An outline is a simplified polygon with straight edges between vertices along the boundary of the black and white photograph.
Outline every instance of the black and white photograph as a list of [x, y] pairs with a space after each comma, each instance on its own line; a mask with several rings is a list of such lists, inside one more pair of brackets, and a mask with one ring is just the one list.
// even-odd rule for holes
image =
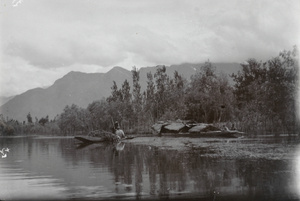
[[233, 201], [300, 201], [300, 88], [299, 77], [300, 17], [300, 0], [294, 0], [0, 0], [0, 201], [69, 200], [128, 200], [150, 201], [154, 200]]

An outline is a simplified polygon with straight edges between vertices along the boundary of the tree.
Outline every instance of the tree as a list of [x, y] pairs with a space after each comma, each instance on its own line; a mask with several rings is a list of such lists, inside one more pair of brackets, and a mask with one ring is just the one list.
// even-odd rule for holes
[[119, 107], [120, 108], [119, 111], [120, 112], [119, 119], [119, 123], [121, 123], [125, 120], [129, 124], [127, 125], [129, 128], [132, 117], [133, 112], [132, 105], [131, 100], [132, 102], [132, 95], [130, 92], [130, 87], [129, 83], [126, 79], [122, 85], [122, 95], [123, 99], [120, 104]]
[[39, 124], [41, 124], [43, 126], [50, 121], [49, 120], [48, 114], [45, 118], [43, 117], [39, 120]]
[[33, 124], [31, 114], [29, 112], [27, 116], [27, 121], [30, 125], [32, 122]]
[[232, 91], [225, 76], [217, 76], [215, 72], [215, 67], [208, 61], [202, 66], [200, 71], [191, 77], [191, 81], [189, 86], [187, 90], [187, 96], [186, 101], [188, 109], [187, 118], [195, 120], [199, 122], [205, 122], [210, 123], [225, 120], [224, 114], [227, 114], [227, 118], [231, 116], [230, 113], [231, 107], [228, 106], [232, 103]]
[[266, 74], [267, 72], [266, 63], [259, 62], [254, 59], [250, 59], [245, 63], [240, 65], [242, 66], [242, 71], [239, 71], [238, 74], [232, 74], [231, 76], [235, 82], [235, 90], [234, 92], [236, 96], [236, 98], [239, 104], [239, 109], [244, 104], [250, 102], [256, 98], [254, 92], [258, 90], [257, 87], [264, 83], [266, 80]]
[[86, 121], [85, 123], [86, 115], [86, 111], [83, 109], [74, 104], [73, 104], [70, 106], [67, 105], [64, 109], [64, 111], [60, 116], [60, 117], [58, 121], [59, 128], [65, 133], [73, 133], [77, 131], [82, 131], [80, 132], [86, 131]]
[[166, 90], [168, 82], [168, 77], [166, 73], [166, 68], [163, 64], [163, 66], [158, 66], [158, 67], [154, 76], [156, 84], [156, 95], [155, 99], [157, 103], [159, 109], [158, 110], [158, 117], [163, 115], [166, 107], [166, 100], [167, 100]]
[[150, 114], [150, 118], [154, 123], [154, 120], [158, 118], [158, 104], [155, 97], [155, 85], [153, 80], [153, 76], [151, 72], [148, 72], [147, 75], [147, 88], [145, 94], [145, 111], [149, 116]]
[[108, 130], [111, 126], [112, 125], [111, 118], [108, 111], [109, 111], [109, 104], [104, 100], [100, 100], [102, 101], [95, 101], [88, 105], [87, 110], [88, 113], [87, 118], [87, 125], [90, 130], [100, 130], [98, 129]]
[[134, 118], [135, 116], [138, 122], [137, 124], [139, 125], [139, 122], [142, 116], [142, 107], [143, 109], [142, 100], [141, 87], [139, 81], [140, 79], [139, 72], [136, 67], [133, 67], [132, 71], [133, 87], [133, 93], [132, 91], [133, 96], [132, 107], [133, 105]]
[[123, 99], [121, 90], [118, 90], [118, 87], [115, 81], [113, 81], [113, 86], [111, 88], [112, 92], [111, 90], [111, 94], [107, 99], [107, 101], [110, 102], [122, 101]]
[[118, 90], [118, 86], [117, 86], [115, 81], [113, 81], [113, 86], [111, 87], [112, 91], [110, 96], [107, 98], [108, 106], [108, 112], [111, 116], [111, 119], [118, 120], [120, 124], [123, 120], [129, 121], [131, 117], [132, 113], [132, 108], [131, 103], [132, 95], [130, 92], [130, 87], [129, 83], [126, 79], [122, 85], [122, 88]]
[[125, 103], [129, 103], [131, 102], [132, 94], [130, 92], [130, 86], [128, 80], [127, 82], [127, 78], [122, 85], [120, 100]]
[[171, 119], [169, 120], [181, 119], [185, 118], [186, 113], [187, 109], [185, 102], [185, 95], [186, 85], [187, 81], [180, 75], [179, 75], [178, 71], [174, 71], [174, 78], [169, 78], [168, 81], [165, 93], [168, 100], [168, 104], [166, 104], [165, 113], [163, 116], [164, 119]]
[[267, 76], [267, 80], [265, 84], [265, 98], [264, 102], [267, 104], [268, 110], [265, 111], [268, 117], [272, 117], [272, 121], [276, 121], [277, 125], [281, 126], [284, 132], [288, 132], [294, 130], [297, 126], [297, 115], [295, 111], [297, 111], [297, 99], [296, 95], [299, 88], [298, 75], [298, 71], [299, 65], [297, 55], [298, 57], [298, 51], [295, 45], [292, 51], [288, 51], [284, 50], [276, 57], [272, 59], [267, 62], [268, 67]]
[[12, 121], [11, 120], [7, 122], [6, 123], [1, 113], [0, 122], [0, 136], [9, 136], [14, 134], [15, 132], [15, 130], [13, 126], [11, 125], [10, 125]]
[[236, 75], [232, 75], [236, 83], [234, 90], [238, 105], [241, 114], [240, 117], [245, 127], [251, 128], [253, 130], [261, 130], [265, 132], [289, 132], [297, 127], [295, 110], [296, 112], [296, 97], [298, 85], [298, 66], [297, 49], [295, 46], [292, 51], [283, 51], [276, 57], [271, 59], [264, 63], [258, 62], [254, 59], [249, 59], [247, 63], [242, 65], [242, 70]]

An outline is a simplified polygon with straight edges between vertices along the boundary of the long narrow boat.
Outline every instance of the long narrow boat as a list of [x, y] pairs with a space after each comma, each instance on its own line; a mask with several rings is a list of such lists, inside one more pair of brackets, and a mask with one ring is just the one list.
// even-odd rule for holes
[[[89, 144], [96, 143], [107, 142], [111, 140], [109, 140], [105, 137], [101, 137], [85, 136], [75, 136], [74, 139], [81, 141], [83, 143]], [[126, 137], [122, 139], [120, 140], [122, 141], [132, 139], [135, 137]]]
[[105, 139], [100, 137], [84, 136], [75, 136], [74, 139], [81, 141], [83, 143], [89, 144], [92, 143], [97, 143], [106, 141]]

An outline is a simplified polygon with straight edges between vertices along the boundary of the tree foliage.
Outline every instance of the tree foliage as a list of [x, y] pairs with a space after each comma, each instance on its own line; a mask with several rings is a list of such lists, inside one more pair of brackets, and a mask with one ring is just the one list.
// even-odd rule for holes
[[65, 133], [68, 133], [73, 134], [77, 131], [82, 132], [86, 130], [86, 120], [88, 119], [87, 117], [86, 110], [77, 106], [78, 105], [72, 104], [71, 106], [67, 105], [64, 109], [63, 113], [60, 116], [58, 123], [59, 128]]
[[189, 118], [193, 119], [199, 122], [213, 123], [214, 122], [224, 121], [226, 120], [230, 122], [233, 111], [231, 106], [233, 99], [232, 88], [231, 88], [225, 75], [217, 76], [215, 71], [215, 67], [208, 60], [204, 65], [198, 73], [191, 77], [191, 81], [189, 87], [187, 91], [187, 98], [186, 103], [188, 104], [189, 108], [188, 112]]
[[33, 123], [32, 120], [31, 114], [29, 113], [28, 112], [27, 119], [28, 124], [29, 123]]
[[61, 114], [54, 121], [49, 121], [48, 116], [38, 119], [33, 124], [30, 112], [27, 116], [27, 123], [20, 124], [18, 121], [1, 118], [0, 125], [1, 134], [11, 135], [17, 132], [56, 132], [60, 131], [67, 134], [84, 133], [99, 129], [108, 130], [112, 128], [114, 121], [118, 121], [123, 129], [127, 132], [149, 132], [152, 125], [157, 121], [182, 119], [208, 123], [235, 122], [241, 130], [251, 133], [270, 133], [281, 132], [294, 133], [299, 131], [299, 119], [297, 115], [297, 94], [299, 90], [299, 83], [298, 79], [299, 71], [298, 51], [295, 46], [292, 51], [283, 51], [277, 56], [265, 62], [249, 59], [241, 65], [241, 70], [237, 73], [231, 75], [235, 85], [230, 85], [226, 74], [216, 73], [216, 67], [209, 61], [205, 62], [203, 66], [188, 80], [184, 78], [176, 70], [172, 76], [168, 76], [166, 66], [157, 66], [154, 74], [148, 71], [145, 91], [142, 91], [140, 80], [140, 71], [134, 66], [132, 70], [132, 87], [127, 79], [119, 87], [113, 80], [110, 96], [102, 100], [96, 100], [88, 105], [87, 108], [81, 108], [74, 104], [66, 106]]
[[234, 92], [236, 97], [238, 107], [241, 112], [239, 118], [244, 124], [247, 130], [257, 130], [260, 132], [276, 132], [293, 132], [299, 128], [299, 124], [297, 123], [296, 108], [296, 96], [298, 89], [298, 75], [299, 65], [297, 55], [298, 55], [298, 51], [296, 47], [291, 51], [283, 51], [276, 57], [271, 59], [264, 63], [258, 62], [254, 59], [249, 59], [247, 63], [242, 65], [242, 70], [237, 74], [232, 75], [236, 83]]

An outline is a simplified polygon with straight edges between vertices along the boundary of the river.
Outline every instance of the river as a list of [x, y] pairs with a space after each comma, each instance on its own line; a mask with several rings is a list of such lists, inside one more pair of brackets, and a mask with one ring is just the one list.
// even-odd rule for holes
[[[300, 200], [300, 151], [297, 140], [250, 140], [230, 141], [221, 139], [206, 141], [202, 139], [177, 139], [176, 143], [181, 142], [183, 148], [168, 145], [172, 138], [146, 137], [117, 144], [94, 144], [86, 146], [82, 146], [71, 137], [1, 137], [0, 142], [0, 147], [5, 155], [0, 156], [0, 200], [39, 200], [43, 199], [60, 200], [144, 200], [188, 199], [207, 200]], [[243, 154], [235, 156], [223, 154], [225, 152]], [[261, 147], [259, 156], [257, 147]], [[277, 157], [271, 157], [274, 152]]]

